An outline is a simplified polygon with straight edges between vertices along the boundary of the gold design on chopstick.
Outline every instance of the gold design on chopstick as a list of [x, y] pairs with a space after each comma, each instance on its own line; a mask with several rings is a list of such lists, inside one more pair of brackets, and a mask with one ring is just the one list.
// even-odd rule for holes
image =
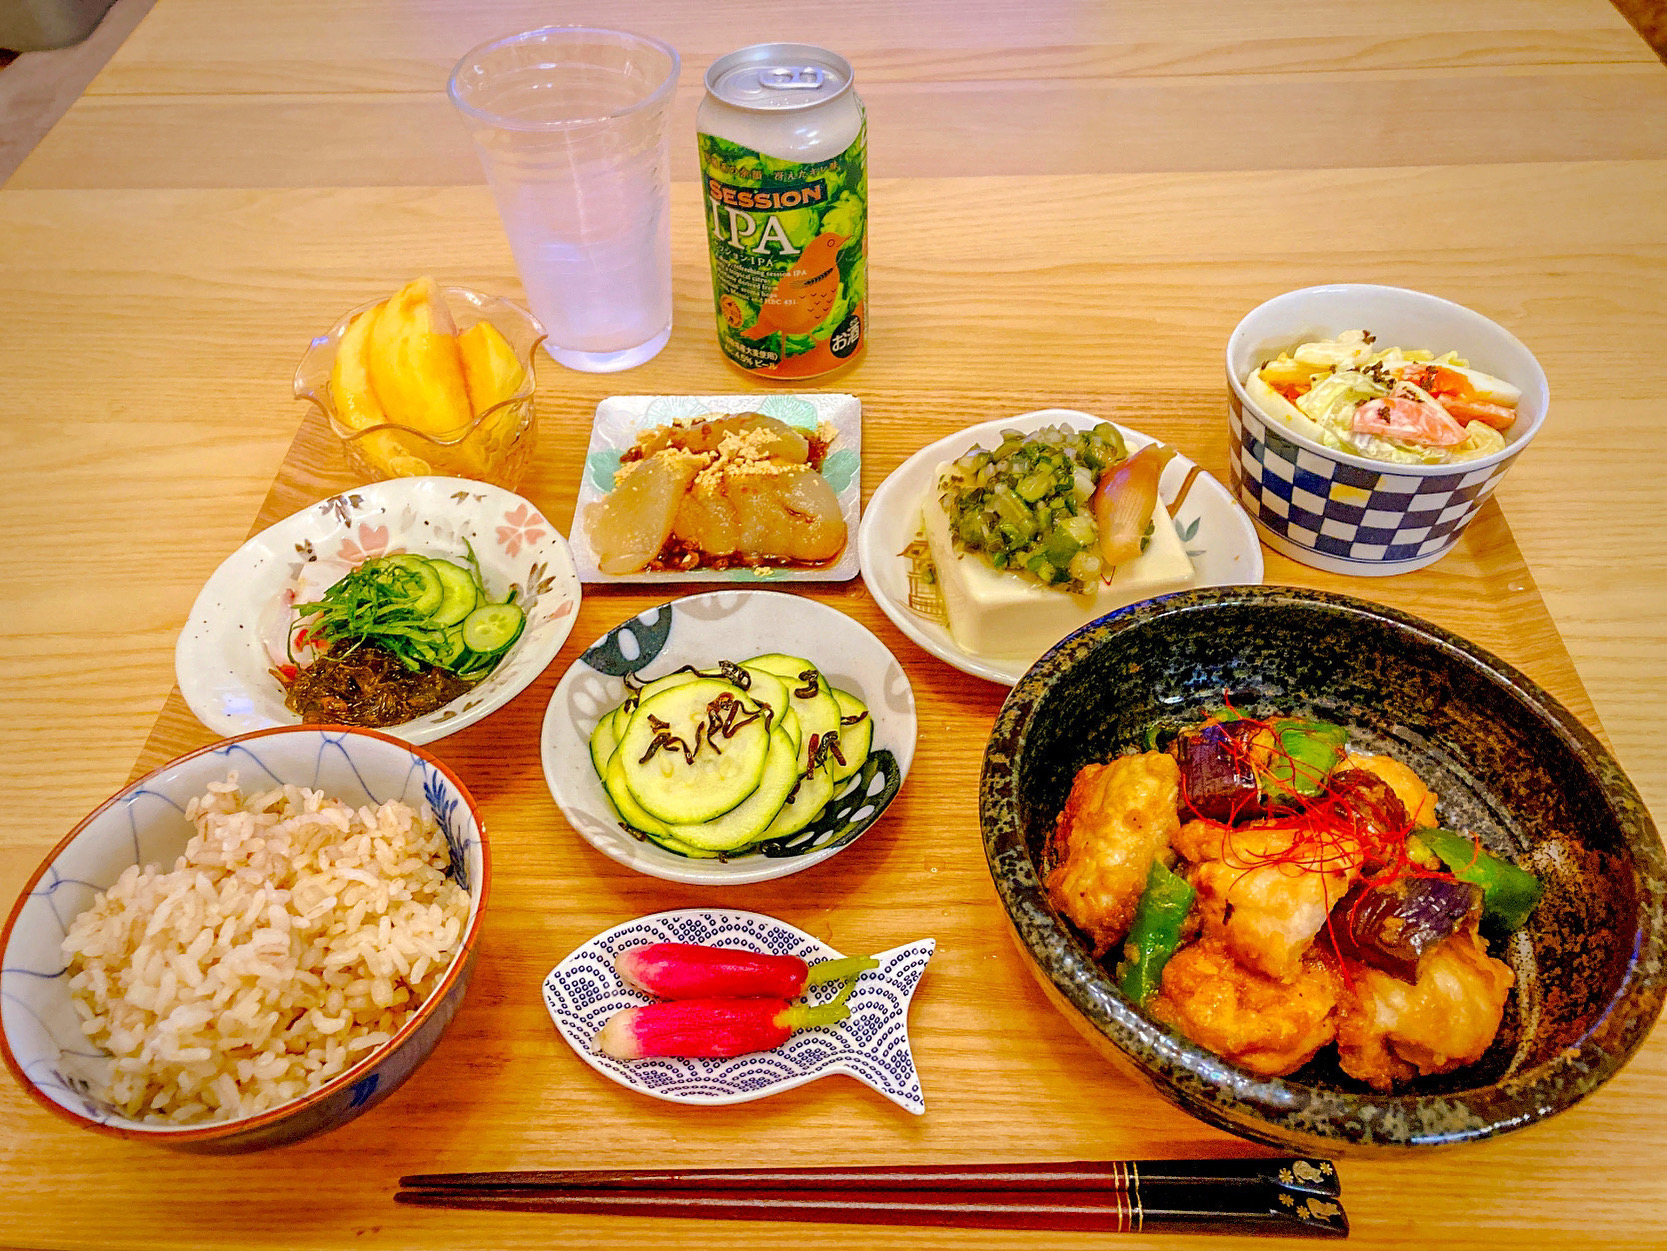
[[[1299, 1159], [1294, 1161], [1293, 1168], [1296, 1179], [1306, 1183], [1317, 1183], [1333, 1172], [1332, 1166], [1327, 1162], [1321, 1161], [1318, 1166], [1307, 1160]], [[1285, 1170], [1281, 1170], [1281, 1179], [1289, 1181]]]
[[1282, 1192], [1278, 1196], [1279, 1202], [1287, 1207], [1294, 1207], [1295, 1201], [1292, 1195], [1288, 1193]]
[[1134, 1231], [1138, 1232], [1143, 1229], [1144, 1217], [1143, 1201], [1141, 1197], [1138, 1170], [1138, 1164], [1130, 1161], [1129, 1168], [1131, 1205], [1134, 1211], [1135, 1219], [1133, 1226]]
[[898, 555], [909, 562], [907, 606], [917, 614], [943, 625], [948, 624], [948, 615], [937, 582], [937, 574], [924, 534], [917, 533], [916, 538]]

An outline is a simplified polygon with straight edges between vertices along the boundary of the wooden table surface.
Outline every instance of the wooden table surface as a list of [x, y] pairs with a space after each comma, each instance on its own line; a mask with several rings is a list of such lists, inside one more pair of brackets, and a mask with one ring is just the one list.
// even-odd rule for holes
[[[1667, 499], [1657, 486], [1667, 388], [1667, 72], [1613, 10], [1593, 0], [1090, 3], [646, 0], [633, 6], [456, 0], [161, 0], [105, 71], [0, 193], [1, 676], [16, 698], [0, 732], [0, 770], [15, 815], [0, 832], [0, 902], [8, 901], [47, 849], [136, 766], [208, 736], [170, 698], [173, 642], [197, 589], [251, 529], [349, 482], [288, 388], [302, 345], [341, 311], [422, 272], [518, 297], [521, 289], [480, 172], [443, 96], [445, 71], [475, 41], [552, 20], [622, 24], [668, 39], [685, 57], [674, 125], [676, 330], [659, 359], [616, 378], [540, 368], [543, 444], [525, 491], [565, 528], [590, 413], [606, 394], [733, 390], [739, 382], [714, 347], [690, 133], [702, 70], [720, 52], [765, 38], [819, 42], [851, 57], [871, 113], [874, 328], [869, 358], [837, 384], [865, 400], [865, 495], [915, 447], [965, 424], [1052, 404], [1087, 408], [1170, 439], [1218, 473], [1226, 458], [1221, 345], [1243, 311], [1276, 292], [1324, 280], [1384, 281], [1430, 290], [1494, 316], [1538, 353], [1555, 397], [1548, 425], [1454, 554], [1421, 575], [1344, 583], [1269, 556], [1268, 580], [1328, 586], [1421, 612], [1504, 654], [1603, 729], [1651, 806], [1667, 812], [1667, 750], [1655, 723], [1667, 676]], [[920, 754], [896, 809], [834, 862], [784, 882], [720, 894], [615, 872], [565, 825], [544, 789], [532, 734], [557, 675], [582, 644], [653, 597], [613, 591], [590, 596], [558, 665], [490, 722], [438, 744], [482, 797], [500, 869], [475, 986], [435, 1056], [392, 1098], [334, 1135], [258, 1156], [208, 1161], [105, 1140], [60, 1125], [8, 1084], [0, 1090], [0, 1242], [32, 1247], [754, 1245], [766, 1237], [839, 1237], [840, 1230], [407, 1212], [388, 1200], [401, 1171], [522, 1166], [1114, 1157], [1229, 1153], [1241, 1149], [1105, 1066], [1042, 997], [1006, 938], [978, 842], [973, 780], [1001, 690], [962, 678], [903, 640], [856, 585], [815, 593], [872, 625], [908, 666], [922, 705]], [[631, 1096], [591, 1074], [557, 1039], [535, 994], [539, 975], [591, 933], [645, 911], [716, 902], [779, 914], [847, 951], [938, 937], [912, 1026], [929, 1112], [919, 1120], [838, 1079], [737, 1109], [696, 1112]], [[1356, 1241], [1373, 1246], [1638, 1246], [1665, 1238], [1667, 1036], [1660, 1032], [1613, 1084], [1552, 1123], [1460, 1153], [1342, 1165]], [[867, 1232], [881, 1246], [1062, 1246], [1050, 1235]], [[1071, 1240], [1107, 1248], [1192, 1244], [1127, 1236]]]

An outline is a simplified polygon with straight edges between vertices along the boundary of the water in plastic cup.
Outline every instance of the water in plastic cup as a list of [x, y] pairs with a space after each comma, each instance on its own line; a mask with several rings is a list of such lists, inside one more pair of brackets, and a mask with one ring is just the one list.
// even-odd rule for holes
[[576, 369], [603, 373], [631, 367], [654, 357], [669, 339], [672, 314], [669, 226], [670, 192], [666, 120], [681, 63], [675, 50], [658, 41], [624, 32], [578, 27], [547, 27], [484, 44], [465, 55], [450, 76], [448, 91], [470, 130], [501, 216], [532, 311], [549, 331], [545, 347], [558, 362]]

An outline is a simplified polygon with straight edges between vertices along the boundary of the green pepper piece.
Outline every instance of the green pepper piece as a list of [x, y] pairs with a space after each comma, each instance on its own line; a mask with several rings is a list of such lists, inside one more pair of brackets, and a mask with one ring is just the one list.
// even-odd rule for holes
[[1263, 787], [1271, 798], [1280, 798], [1293, 793], [1314, 798], [1323, 792], [1325, 779], [1339, 762], [1348, 737], [1347, 728], [1321, 721], [1280, 718], [1270, 723], [1281, 750], [1269, 760]]
[[1124, 951], [1125, 959], [1118, 966], [1117, 973], [1122, 992], [1137, 1004], [1144, 1004], [1159, 988], [1164, 968], [1180, 945], [1181, 929], [1195, 898], [1195, 890], [1186, 880], [1173, 873], [1160, 861], [1154, 860], [1136, 910]]
[[1421, 829], [1409, 836], [1409, 842], [1416, 840], [1441, 860], [1458, 880], [1472, 883], [1482, 888], [1484, 916], [1496, 921], [1509, 931], [1518, 930], [1526, 921], [1542, 895], [1542, 884], [1536, 875], [1491, 854], [1469, 835], [1443, 829]]

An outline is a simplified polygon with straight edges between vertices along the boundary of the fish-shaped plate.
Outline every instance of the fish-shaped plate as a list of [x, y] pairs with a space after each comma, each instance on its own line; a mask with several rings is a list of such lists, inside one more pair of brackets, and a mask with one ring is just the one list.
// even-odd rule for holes
[[[913, 995], [936, 943], [927, 938], [875, 954], [879, 967], [860, 974], [847, 1001], [851, 1016], [839, 1024], [799, 1031], [778, 1049], [728, 1058], [648, 1058], [625, 1063], [594, 1051], [594, 1039], [611, 1014], [652, 1001], [623, 983], [614, 968], [615, 956], [628, 949], [658, 942], [691, 943], [779, 955], [796, 955], [811, 965], [843, 955], [799, 928], [765, 915], [736, 910], [684, 909], [653, 914], [619, 925], [589, 940], [560, 962], [543, 981], [543, 999], [559, 1033], [587, 1065], [624, 1087], [670, 1102], [709, 1106], [751, 1102], [837, 1073], [853, 1077], [913, 1114], [923, 1114], [926, 1106], [907, 1035], [907, 1015]], [[837, 983], [813, 988], [806, 997], [812, 1004], [830, 1002], [843, 987]]]

